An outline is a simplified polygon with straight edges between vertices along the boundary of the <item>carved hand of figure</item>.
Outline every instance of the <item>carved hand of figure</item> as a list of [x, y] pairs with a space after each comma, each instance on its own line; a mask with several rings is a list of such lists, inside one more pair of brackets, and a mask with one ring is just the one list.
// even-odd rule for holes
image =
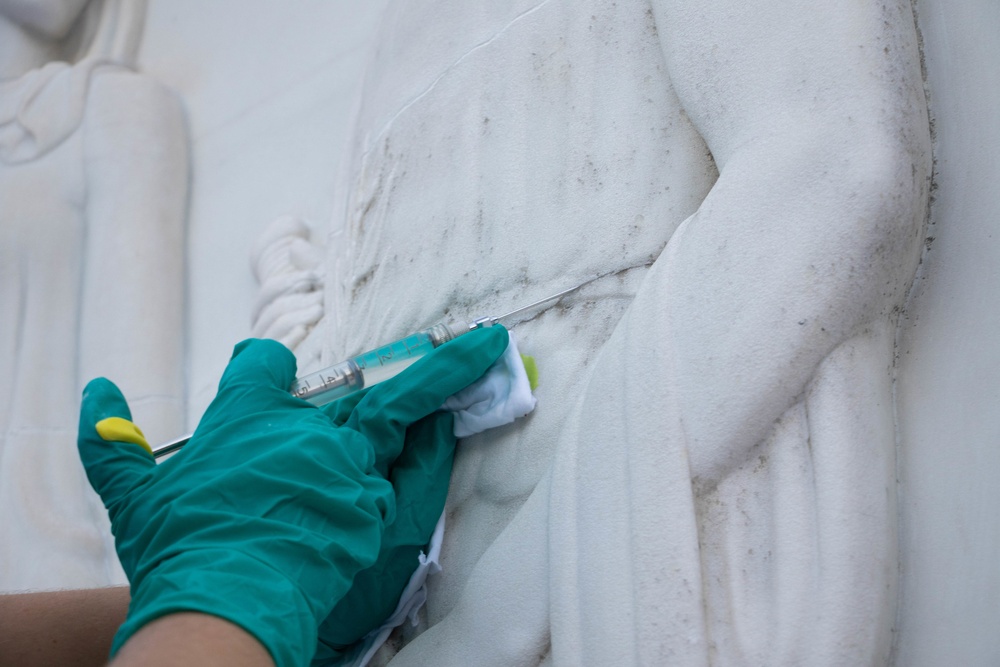
[[283, 216], [272, 222], [257, 241], [252, 252], [252, 267], [260, 288], [258, 299], [252, 317], [252, 334], [257, 337], [275, 339], [292, 349], [299, 345], [324, 315], [322, 248], [311, 242], [309, 228], [302, 220], [291, 216]]

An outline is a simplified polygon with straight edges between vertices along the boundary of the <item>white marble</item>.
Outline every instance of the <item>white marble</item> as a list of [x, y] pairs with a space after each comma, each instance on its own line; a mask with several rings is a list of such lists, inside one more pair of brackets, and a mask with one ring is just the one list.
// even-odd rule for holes
[[178, 92], [185, 104], [192, 141], [192, 179], [188, 226], [188, 292], [187, 313], [188, 429], [193, 427], [212, 397], [234, 343], [251, 335], [251, 318], [258, 290], [248, 264], [252, 244], [269, 222], [286, 213], [301, 218], [325, 236], [335, 195], [334, 182], [349, 132], [361, 74], [384, 0], [359, 3], [348, 0], [299, 0], [293, 4], [255, 1], [150, 0], [146, 35], [138, 57], [143, 69]]
[[[102, 510], [86, 484], [75, 455], [76, 406], [82, 381], [102, 373], [114, 378], [134, 401], [137, 420], [153, 440], [164, 440], [190, 429], [211, 397], [234, 342], [251, 335], [251, 316], [257, 290], [248, 260], [253, 241], [268, 222], [281, 214], [293, 213], [323, 227], [329, 219], [333, 182], [380, 3], [304, 1], [291, 10], [281, 4], [256, 3], [250, 12], [241, 2], [213, 4], [154, 0], [148, 3], [125, 0], [96, 1], [43, 4], [54, 17], [52, 44], [17, 38], [17, 31], [0, 35], [0, 78], [13, 78], [49, 60], [80, 60], [86, 53], [111, 54], [103, 59], [137, 64], [144, 77], [93, 76], [105, 88], [126, 88], [99, 96], [75, 93], [81, 99], [99, 100], [101, 117], [93, 158], [114, 165], [118, 183], [87, 191], [78, 182], [82, 132], [73, 132], [38, 164], [19, 169], [34, 179], [29, 189], [0, 164], [4, 186], [0, 206], [6, 215], [18, 214], [32, 199], [60, 204], [60, 191], [70, 187], [67, 215], [76, 216], [86, 193], [91, 216], [112, 221], [89, 229], [89, 240], [107, 247], [103, 254], [79, 250], [79, 237], [40, 233], [35, 242], [48, 244], [49, 263], [72, 265], [84, 260], [95, 278], [85, 297], [83, 332], [51, 315], [72, 320], [79, 311], [75, 294], [43, 296], [44, 282], [32, 277], [29, 297], [43, 306], [51, 331], [19, 327], [8, 311], [17, 308], [23, 283], [13, 275], [25, 269], [24, 244], [10, 235], [35, 224], [34, 217], [3, 225], [3, 318], [5, 397], [19, 386], [39, 426], [58, 421], [58, 446], [43, 447], [31, 428], [18, 436], [25, 444], [0, 450], [3, 505], [12, 507], [0, 521], [0, 589], [79, 587], [121, 581]], [[167, 239], [136, 224], [110, 244], [107, 239], [122, 216], [170, 230]], [[172, 176], [147, 172], [144, 163], [127, 155], [141, 145], [162, 153], [158, 167]], [[7, 94], [6, 82], [0, 107], [17, 110], [19, 99]], [[60, 103], [39, 117], [62, 118], [68, 106]], [[124, 8], [123, 19], [135, 22], [116, 32], [114, 17]], [[81, 48], [77, 34], [95, 35], [93, 48]], [[127, 250], [129, 263], [114, 262], [110, 250]], [[105, 138], [108, 122], [121, 127], [122, 137]], [[13, 15], [24, 10], [23, 2], [0, 2]], [[80, 9], [85, 17], [62, 41]], [[105, 190], [124, 195], [121, 201], [106, 201]], [[77, 334], [80, 354], [67, 346]], [[37, 344], [38, 350], [26, 350], [25, 339]], [[5, 124], [3, 140], [14, 136]], [[12, 436], [5, 416], [4, 437]]]
[[78, 2], [0, 3], [0, 319], [0, 590], [94, 586], [125, 581], [110, 543], [108, 521], [80, 466], [75, 444], [79, 394], [87, 379], [100, 375], [112, 377], [131, 398], [134, 415], [151, 438], [165, 438], [183, 425], [183, 235], [187, 180], [187, 146], [179, 103], [163, 86], [130, 68], [142, 24], [143, 2]]
[[891, 657], [897, 578], [893, 348], [896, 324], [923, 245], [931, 154], [916, 35], [909, 4], [892, 0], [819, 7], [812, 3], [570, 2], [547, 0], [484, 6], [449, 0], [391, 3], [362, 98], [346, 207], [346, 234], [332, 261], [330, 346], [336, 357], [449, 315], [508, 308], [596, 276], [606, 277], [516, 328], [525, 348], [540, 363], [539, 407], [529, 420], [464, 442], [453, 473], [441, 575], [431, 587], [425, 630], [391, 661], [393, 665], [665, 664], [882, 665]]
[[[279, 215], [303, 220], [329, 249], [325, 315], [299, 347], [300, 362], [330, 361], [443, 318], [495, 313], [600, 274], [607, 277], [515, 328], [522, 346], [540, 365], [539, 407], [523, 422], [463, 442], [451, 488], [443, 565], [420, 628], [395, 637], [376, 664], [852, 664], [925, 666], [1000, 663], [1000, 531], [992, 510], [1000, 504], [998, 382], [996, 233], [1000, 94], [1000, 13], [994, 0], [916, 0], [934, 133], [934, 186], [929, 227], [921, 228], [928, 145], [908, 1], [877, 0], [825, 8], [804, 2], [711, 5], [680, 0], [467, 2], [150, 0], [138, 69], [182, 98], [191, 140], [184, 336], [171, 324], [148, 328], [187, 350], [155, 373], [125, 355], [108, 375], [165, 385], [177, 412], [177, 369], [184, 369], [188, 429], [206, 406], [233, 343], [249, 334], [259, 295], [248, 260], [259, 235]], [[33, 572], [4, 569], [5, 586], [94, 585], [117, 577], [95, 506], [77, 503], [81, 479], [39, 457], [0, 454], [2, 505], [0, 555], [38, 558]], [[79, 138], [74, 133], [38, 163], [40, 194], [72, 186]], [[99, 367], [86, 361], [93, 336], [32, 354], [7, 346], [0, 365], [56, 364], [80, 354], [80, 377]], [[20, 51], [0, 34], [0, 77], [10, 78], [73, 50], [74, 43]], [[75, 427], [76, 376], [58, 384], [61, 405], [36, 404], [65, 439]], [[75, 245], [39, 235], [56, 263], [88, 261], [106, 282], [131, 283]], [[2, 291], [25, 253], [6, 224], [0, 233]], [[289, 268], [268, 271], [292, 256], [260, 246], [256, 265], [265, 282]], [[14, 210], [10, 185], [10, 166], [0, 165], [0, 212]], [[71, 295], [41, 300], [52, 313], [76, 312], [77, 299]], [[112, 317], [107, 304], [85, 299], [87, 319]], [[174, 202], [185, 186], [174, 183], [157, 197]], [[5, 301], [0, 335], [12, 338]]]
[[251, 263], [259, 293], [252, 315], [252, 332], [253, 337], [274, 339], [296, 352], [299, 377], [308, 372], [319, 362], [320, 346], [319, 332], [311, 336], [324, 316], [325, 247], [313, 241], [311, 230], [305, 222], [292, 216], [283, 216], [270, 223], [258, 238], [251, 251]]
[[1000, 197], [996, 196], [1000, 179], [1000, 113], [1000, 69], [992, 65], [1000, 61], [1000, 5], [990, 0], [954, 4], [931, 0], [917, 1], [926, 61], [931, 112], [935, 122], [935, 186], [927, 250], [900, 333], [897, 389], [901, 526], [901, 588], [897, 666], [1000, 665], [1000, 550], [1000, 526], [996, 510], [1000, 505], [1000, 344], [995, 333], [1000, 327]]

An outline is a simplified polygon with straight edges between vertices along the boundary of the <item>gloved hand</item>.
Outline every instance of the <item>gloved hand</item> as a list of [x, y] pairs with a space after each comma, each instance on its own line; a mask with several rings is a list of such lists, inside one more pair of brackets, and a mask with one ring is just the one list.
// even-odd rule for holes
[[[312, 667], [323, 667], [351, 663], [364, 647], [358, 643], [370, 632], [381, 625], [395, 610], [402, 593], [418, 565], [419, 554], [426, 549], [446, 502], [455, 449], [454, 414], [446, 411], [437, 411], [411, 425], [407, 430], [403, 449], [395, 459], [378, 461], [376, 466], [387, 465], [386, 476], [393, 486], [396, 502], [395, 520], [386, 523], [376, 563], [356, 573], [349, 589], [319, 626], [319, 642]], [[335, 424], [343, 424], [351, 418], [357, 393], [322, 408]]]
[[384, 527], [396, 518], [395, 492], [384, 474], [402, 450], [408, 426], [435, 411], [448, 396], [476, 380], [507, 347], [506, 330], [496, 327], [472, 332], [432, 352], [398, 376], [374, 387], [356, 402], [338, 426], [317, 408], [287, 393], [295, 374], [294, 356], [277, 342], [252, 340], [239, 343], [220, 383], [219, 391], [185, 449], [157, 467], [119, 389], [106, 379], [93, 380], [84, 391], [78, 445], [88, 477], [109, 511], [119, 557], [130, 580], [132, 599], [127, 619], [115, 637], [113, 653], [142, 626], [161, 616], [180, 611], [199, 611], [229, 620], [259, 639], [280, 667], [308, 664], [317, 644], [317, 626], [347, 592], [356, 573], [377, 562]]

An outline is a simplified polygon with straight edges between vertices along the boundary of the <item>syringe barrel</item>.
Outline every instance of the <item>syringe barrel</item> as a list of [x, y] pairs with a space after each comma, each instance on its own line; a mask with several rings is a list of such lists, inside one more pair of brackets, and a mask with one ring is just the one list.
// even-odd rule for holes
[[[435, 348], [471, 330], [484, 325], [477, 323], [470, 324], [458, 322], [449, 324], [441, 323], [429, 328], [296, 380], [290, 388], [290, 393], [319, 406], [326, 404], [394, 376]], [[154, 457], [158, 458], [182, 448], [192, 436], [188, 435], [153, 448]]]
[[323, 405], [393, 377], [435, 348], [470, 330], [468, 325], [463, 323], [447, 324], [442, 323], [361, 354], [338, 364], [296, 380], [290, 390], [292, 394], [319, 406]]
[[353, 359], [348, 360], [298, 379], [291, 385], [290, 392], [297, 397], [319, 405], [327, 403], [349, 394], [363, 387], [364, 379], [359, 368]]

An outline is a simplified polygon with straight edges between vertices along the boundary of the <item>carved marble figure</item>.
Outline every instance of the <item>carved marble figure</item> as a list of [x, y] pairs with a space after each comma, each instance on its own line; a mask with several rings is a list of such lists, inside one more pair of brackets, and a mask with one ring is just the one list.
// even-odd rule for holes
[[600, 276], [582, 291], [514, 324], [521, 346], [539, 365], [538, 407], [530, 418], [461, 442], [450, 488], [442, 573], [432, 585], [424, 624], [398, 641], [393, 665], [885, 665], [891, 653], [897, 573], [892, 376], [896, 320], [920, 256], [930, 173], [929, 131], [912, 9], [908, 0], [864, 0], [852, 3], [659, 0], [515, 0], [503, 3], [423, 0], [390, 3], [365, 84], [343, 217], [345, 229], [330, 252], [326, 358], [337, 359], [441, 319], [495, 313]]
[[177, 100], [156, 82], [130, 69], [142, 26], [144, 3], [130, 0], [47, 0], [36, 2], [0, 0], [0, 508], [0, 590], [101, 586], [124, 581], [113, 550], [103, 507], [87, 483], [75, 447], [80, 389], [88, 378], [112, 375], [132, 398], [136, 418], [153, 440], [169, 437], [183, 427], [182, 345], [183, 341], [183, 223], [187, 185], [187, 148], [182, 116]]

